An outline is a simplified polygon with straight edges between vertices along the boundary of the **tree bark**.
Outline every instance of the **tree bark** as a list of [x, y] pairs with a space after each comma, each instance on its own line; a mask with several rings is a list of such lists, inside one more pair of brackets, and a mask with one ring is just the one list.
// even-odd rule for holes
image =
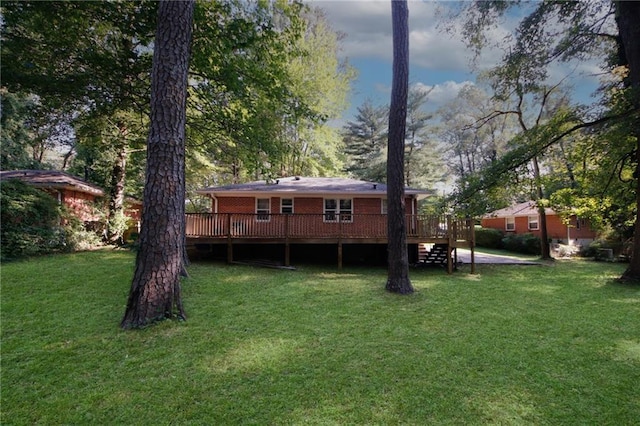
[[534, 180], [536, 187], [536, 191], [537, 205], [540, 218], [539, 228], [540, 230], [541, 255], [541, 259], [548, 260], [552, 259], [550, 249], [547, 227], [547, 224], [545, 206], [541, 203], [544, 196], [542, 187], [540, 171], [538, 160], [535, 155], [532, 160], [534, 168]]
[[181, 297], [180, 276], [184, 268], [185, 192], [185, 136], [187, 85], [189, 54], [192, 32], [194, 1], [176, 1], [164, 0], [159, 3], [151, 86], [151, 121], [148, 139], [147, 162], [140, 246], [136, 261], [136, 266], [125, 313], [120, 326], [125, 329], [142, 327], [154, 321], [172, 317], [176, 308], [178, 317], [185, 318]]
[[408, 94], [409, 52], [408, 9], [406, 0], [392, 0], [393, 60], [393, 76], [389, 120], [389, 134], [387, 159], [388, 241], [388, 279], [386, 285], [386, 291], [402, 294], [409, 294], [415, 292], [408, 275], [408, 254], [407, 249], [404, 186], [404, 146], [406, 131], [407, 99]]
[[127, 155], [125, 142], [123, 140], [122, 143], [118, 148], [118, 152], [112, 168], [111, 177], [111, 185], [108, 214], [109, 220], [107, 228], [107, 238], [109, 243], [118, 243], [122, 238], [122, 234], [124, 230], [120, 229], [116, 226], [120, 217], [124, 215], [125, 181], [126, 183], [126, 161]]
[[617, 1], [616, 20], [618, 27], [629, 69], [629, 77], [631, 88], [633, 106], [637, 109], [635, 114], [631, 119], [630, 133], [636, 138], [636, 169], [635, 173], [636, 185], [636, 217], [631, 258], [630, 263], [620, 280], [640, 283], [640, 111], [640, 66], [640, 25], [640, 2], [632, 1]]

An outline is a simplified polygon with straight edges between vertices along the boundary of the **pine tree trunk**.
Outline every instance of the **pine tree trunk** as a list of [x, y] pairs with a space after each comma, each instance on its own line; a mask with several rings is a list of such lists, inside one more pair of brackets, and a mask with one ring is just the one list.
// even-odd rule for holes
[[180, 276], [184, 269], [185, 187], [185, 137], [187, 82], [194, 2], [162, 0], [159, 5], [152, 74], [151, 119], [147, 153], [147, 165], [139, 252], [126, 310], [120, 326], [125, 329], [141, 327], [154, 321], [174, 316], [174, 307], [178, 316], [185, 318], [181, 297]]
[[387, 161], [388, 237], [388, 279], [386, 285], [388, 291], [401, 294], [411, 294], [414, 290], [408, 275], [408, 254], [407, 249], [404, 186], [404, 147], [406, 131], [407, 98], [408, 94], [409, 55], [408, 8], [406, 0], [397, 1], [392, 0], [393, 54], [393, 78], [389, 119], [389, 135]]
[[616, 19], [621, 39], [624, 46], [625, 55], [629, 66], [631, 87], [633, 99], [633, 104], [637, 111], [632, 119], [631, 132], [636, 139], [636, 170], [635, 174], [636, 184], [636, 217], [630, 265], [622, 275], [621, 280], [640, 283], [640, 114], [637, 110], [640, 110], [640, 25], [640, 2], [630, 1], [616, 1], [617, 8]]

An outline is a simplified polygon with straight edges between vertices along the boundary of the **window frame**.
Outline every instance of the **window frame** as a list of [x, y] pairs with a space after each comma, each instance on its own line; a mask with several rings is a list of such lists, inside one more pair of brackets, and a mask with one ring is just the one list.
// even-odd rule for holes
[[[528, 225], [528, 230], [538, 230], [540, 229], [539, 216], [537, 215], [529, 215], [528, 217], [527, 215]], [[535, 224], [535, 227], [532, 226], [532, 224]], [[532, 218], [535, 218], [535, 220], [532, 220]]]
[[388, 203], [387, 198], [382, 198], [381, 201], [381, 214], [386, 215], [388, 214]]
[[[353, 222], [353, 198], [323, 198], [323, 222], [345, 222], [349, 223]], [[333, 208], [327, 208], [327, 202], [333, 202]], [[343, 206], [347, 201], [349, 205], [349, 209]]]
[[[271, 206], [271, 198], [256, 198], [255, 210], [256, 218], [256, 222], [270, 222]], [[260, 208], [260, 202], [265, 200], [267, 201], [267, 208], [265, 209], [264, 207]]]
[[[280, 198], [280, 214], [294, 214], [294, 207], [295, 201], [294, 203], [294, 198]], [[286, 200], [290, 201], [290, 205], [285, 205], [284, 202]], [[284, 209], [286, 208], [290, 208], [290, 211], [285, 212]]]
[[505, 218], [505, 231], [512, 232], [514, 232], [516, 227], [515, 224], [515, 217], [511, 216]]

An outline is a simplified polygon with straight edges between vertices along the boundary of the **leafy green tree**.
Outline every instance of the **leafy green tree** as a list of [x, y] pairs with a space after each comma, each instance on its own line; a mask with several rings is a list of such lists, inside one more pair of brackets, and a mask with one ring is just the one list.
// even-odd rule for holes
[[[274, 178], [281, 175], [302, 174], [327, 174], [340, 166], [339, 137], [326, 122], [337, 117], [344, 108], [352, 72], [351, 68], [337, 59], [339, 36], [329, 28], [323, 15], [317, 10], [304, 7], [298, 3], [228, 3], [198, 3], [196, 11], [196, 26], [191, 73], [193, 82], [189, 106], [189, 134], [197, 151], [190, 150], [190, 160], [208, 169], [218, 177], [219, 182], [237, 182], [250, 178]], [[220, 63], [219, 67], [211, 67], [210, 63]]]
[[[3, 82], [12, 92], [36, 95], [42, 108], [57, 120], [53, 130], [47, 133], [59, 135], [56, 145], [60, 145], [64, 139], [69, 148], [61, 168], [66, 168], [70, 159], [82, 144], [94, 144], [97, 139], [94, 135], [70, 130], [82, 122], [92, 121], [96, 125], [95, 134], [105, 131], [97, 124], [109, 122], [119, 128], [120, 139], [109, 138], [101, 148], [105, 151], [117, 150], [112, 159], [111, 175], [107, 182], [95, 182], [110, 188], [110, 217], [122, 216], [123, 210], [127, 155], [130, 150], [127, 134], [136, 119], [127, 114], [144, 114], [148, 107], [148, 78], [151, 62], [151, 43], [155, 21], [155, 2], [17, 2], [9, 1], [2, 4], [3, 18], [3, 35], [2, 66]], [[41, 148], [50, 148], [42, 143], [52, 141], [52, 136], [35, 134], [30, 143], [39, 143]], [[48, 120], [31, 127], [47, 130], [46, 124], [53, 122], [44, 113], [37, 116]], [[60, 117], [64, 117], [67, 127], [60, 128]], [[113, 238], [117, 237], [117, 233], [109, 232]]]
[[[522, 87], [529, 93], [547, 79], [551, 64], [557, 61], [577, 61], [598, 56], [613, 59], [617, 65], [630, 68], [630, 76], [638, 66], [628, 59], [629, 52], [633, 59], [638, 51], [635, 25], [630, 25], [639, 7], [632, 2], [570, 2], [550, 1], [537, 4], [521, 22], [512, 38], [514, 42], [502, 62], [520, 70], [522, 81], [530, 82]], [[491, 166], [476, 182], [475, 188], [484, 187], [497, 180], [489, 175], [512, 170], [531, 160], [576, 131], [587, 128], [612, 124], [625, 119], [628, 132], [637, 145], [637, 136], [634, 129], [637, 129], [637, 107], [622, 106], [616, 110], [610, 110], [598, 118], [588, 121], [579, 108], [559, 109], [546, 124], [528, 132], [527, 138], [518, 137], [522, 146], [506, 154], [495, 166]], [[498, 2], [475, 2], [468, 5], [465, 33], [470, 44], [481, 48], [486, 41], [483, 30], [516, 3]], [[608, 32], [611, 27], [613, 13], [617, 9], [618, 34]], [[629, 276], [637, 276], [638, 262], [632, 260]], [[631, 78], [626, 78], [627, 86], [632, 87]], [[635, 91], [631, 90], [630, 94], [633, 99]], [[549, 22], [556, 22], [551, 26], [545, 24]], [[633, 100], [626, 105], [635, 105]], [[634, 249], [638, 239], [634, 238]], [[636, 198], [640, 195], [636, 189]], [[637, 247], [640, 253], [640, 242]], [[640, 256], [633, 256], [637, 260]]]
[[2, 130], [0, 134], [2, 150], [0, 152], [0, 167], [2, 170], [21, 169], [28, 169], [34, 167], [27, 147], [30, 137], [29, 133], [26, 127], [26, 121], [28, 117], [29, 107], [32, 102], [27, 98], [2, 90], [0, 93], [1, 98], [0, 123]]
[[299, 110], [293, 110], [294, 114], [285, 119], [285, 150], [281, 166], [281, 175], [322, 175], [333, 174], [342, 168], [339, 153], [340, 138], [337, 131], [326, 122], [338, 118], [347, 105], [350, 83], [355, 73], [348, 63], [338, 60], [339, 42], [339, 35], [331, 29], [321, 9], [302, 9], [302, 18], [305, 28], [304, 33], [298, 37], [293, 48], [295, 54], [288, 63], [287, 72], [291, 80], [291, 94], [296, 102], [307, 107]]

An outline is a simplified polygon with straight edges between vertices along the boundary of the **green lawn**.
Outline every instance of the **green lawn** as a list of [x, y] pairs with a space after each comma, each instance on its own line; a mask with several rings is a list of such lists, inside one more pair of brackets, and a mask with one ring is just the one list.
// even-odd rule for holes
[[412, 270], [412, 281], [418, 292], [411, 296], [397, 296], [384, 292], [385, 270], [305, 267], [290, 271], [201, 263], [190, 266], [191, 278], [184, 283], [184, 300], [189, 318], [187, 322], [168, 321], [140, 331], [124, 332], [117, 327], [124, 309], [133, 267], [134, 255], [120, 251], [103, 251], [50, 257], [2, 265], [1, 323], [2, 329], [1, 424], [91, 424], [188, 425], [257, 424], [577, 424], [612, 425], [637, 424], [640, 414], [640, 289], [613, 283], [625, 265], [561, 260], [545, 266], [478, 266], [479, 275], [469, 275], [465, 268], [449, 277], [441, 270]]

